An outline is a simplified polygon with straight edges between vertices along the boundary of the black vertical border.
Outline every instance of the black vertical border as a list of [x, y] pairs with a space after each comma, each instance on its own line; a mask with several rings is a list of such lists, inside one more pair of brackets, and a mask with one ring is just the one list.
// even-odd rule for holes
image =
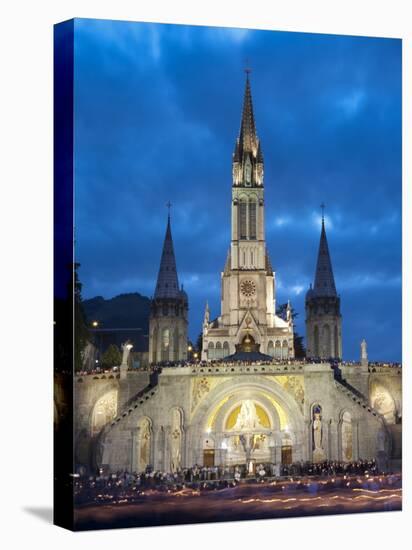
[[54, 456], [53, 460], [54, 474], [54, 524], [73, 530], [74, 524], [73, 513], [73, 488], [74, 458], [73, 422], [74, 328], [74, 245], [73, 241], [74, 195], [74, 103], [74, 19], [54, 25], [54, 173], [54, 337]]

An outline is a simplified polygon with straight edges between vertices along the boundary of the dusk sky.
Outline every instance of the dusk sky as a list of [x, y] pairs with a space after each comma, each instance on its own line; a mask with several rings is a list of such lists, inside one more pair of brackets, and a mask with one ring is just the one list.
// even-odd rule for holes
[[220, 278], [230, 242], [230, 217], [232, 154], [239, 129], [245, 81], [244, 66], [252, 67], [251, 83], [257, 131], [262, 144], [265, 166], [265, 205], [267, 246], [276, 276], [278, 305], [289, 299], [298, 313], [297, 330], [304, 335], [304, 297], [313, 280], [320, 235], [320, 203], [326, 203], [326, 227], [337, 289], [341, 297], [344, 359], [358, 359], [361, 338], [367, 338], [370, 359], [401, 361], [401, 40], [266, 31], [103, 21], [81, 19], [75, 21], [75, 202], [76, 256], [85, 299], [100, 295], [108, 298], [131, 291], [151, 296], [154, 291], [167, 220], [166, 202], [171, 201], [172, 228], [179, 278], [189, 296], [189, 334], [194, 341], [200, 332], [206, 299], [215, 318], [220, 312]]

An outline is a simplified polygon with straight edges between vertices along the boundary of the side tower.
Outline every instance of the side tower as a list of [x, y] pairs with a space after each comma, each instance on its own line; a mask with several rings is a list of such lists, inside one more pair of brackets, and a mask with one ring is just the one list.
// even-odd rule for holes
[[307, 357], [325, 359], [333, 358], [342, 359], [342, 344], [340, 298], [336, 291], [331, 259], [329, 251], [325, 227], [324, 217], [322, 214], [322, 224], [318, 256], [316, 270], [314, 286], [311, 285], [306, 295], [305, 305], [306, 313], [306, 329]]
[[265, 237], [264, 206], [264, 163], [261, 145], [256, 130], [249, 75], [247, 71], [240, 129], [235, 145], [232, 162], [231, 238], [231, 242], [225, 266], [221, 276], [221, 315], [210, 322], [208, 309], [203, 325], [203, 343], [202, 360], [220, 359], [231, 355], [240, 350], [245, 351], [252, 349], [279, 359], [287, 359], [293, 357], [293, 328], [291, 320], [286, 321], [275, 315], [275, 274], [272, 268], [267, 249]]
[[151, 302], [151, 307], [149, 325], [149, 363], [165, 361], [187, 360], [187, 327], [188, 299], [185, 291], [179, 287], [169, 214], [157, 282], [154, 296]]

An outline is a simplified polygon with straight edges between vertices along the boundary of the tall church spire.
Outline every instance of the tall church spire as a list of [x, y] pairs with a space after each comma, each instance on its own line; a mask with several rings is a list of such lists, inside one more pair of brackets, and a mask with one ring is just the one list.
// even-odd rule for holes
[[157, 281], [154, 299], [163, 298], [176, 298], [180, 295], [177, 271], [172, 236], [170, 218], [170, 211], [168, 216], [166, 232], [164, 242], [159, 271]]
[[259, 139], [257, 136], [253, 107], [249, 74], [250, 70], [246, 70], [246, 79], [242, 114], [239, 135], [236, 141], [233, 156], [233, 184], [236, 186], [246, 186], [250, 187], [263, 185], [263, 156]]
[[325, 227], [324, 215], [322, 213], [322, 224], [320, 240], [317, 263], [314, 286], [314, 293], [318, 296], [337, 296], [331, 260], [327, 239]]
[[253, 108], [251, 90], [249, 76], [249, 70], [246, 71], [246, 81], [244, 99], [239, 140], [243, 152], [253, 152], [256, 156], [257, 148], [257, 139]]

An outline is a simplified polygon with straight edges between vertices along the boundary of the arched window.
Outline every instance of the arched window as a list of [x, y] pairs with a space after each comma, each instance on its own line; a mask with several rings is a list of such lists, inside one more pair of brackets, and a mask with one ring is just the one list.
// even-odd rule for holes
[[152, 355], [151, 360], [152, 362], [156, 362], [158, 358], [157, 355], [158, 335], [158, 331], [157, 327], [155, 328], [154, 329], [152, 335]]
[[288, 349], [288, 342], [285, 340], [284, 339], [282, 346], [282, 359], [284, 360], [288, 359], [288, 354], [289, 356]]
[[170, 331], [168, 328], [164, 328], [162, 334], [162, 361], [167, 361], [169, 360], [170, 340]]
[[215, 353], [214, 344], [213, 342], [209, 342], [208, 345], [208, 359], [211, 360], [215, 358]]
[[313, 353], [315, 357], [319, 357], [320, 356], [319, 343], [319, 330], [317, 325], [316, 324], [314, 328], [313, 345]]
[[247, 205], [245, 200], [241, 199], [239, 203], [239, 231], [240, 239], [246, 239], [247, 237]]
[[327, 324], [323, 326], [322, 334], [322, 338], [323, 350], [322, 357], [326, 358], [330, 358], [331, 356], [331, 333], [330, 326]]
[[276, 341], [275, 346], [275, 358], [279, 360], [281, 359], [281, 343], [280, 341]]
[[257, 235], [256, 218], [256, 202], [254, 199], [250, 199], [249, 202], [249, 238], [252, 239], [256, 239]]
[[179, 360], [179, 332], [177, 328], [175, 328], [174, 333], [174, 339], [173, 343], [174, 347], [174, 360]]
[[221, 342], [217, 342], [216, 345], [216, 356], [215, 354], [216, 359], [220, 359], [222, 358], [222, 354], [223, 350], [222, 351], [222, 346]]
[[273, 357], [274, 355], [274, 346], [273, 341], [269, 341], [268, 345], [267, 354]]
[[226, 340], [223, 344], [223, 357], [227, 357], [230, 353], [229, 350], [229, 344]]

